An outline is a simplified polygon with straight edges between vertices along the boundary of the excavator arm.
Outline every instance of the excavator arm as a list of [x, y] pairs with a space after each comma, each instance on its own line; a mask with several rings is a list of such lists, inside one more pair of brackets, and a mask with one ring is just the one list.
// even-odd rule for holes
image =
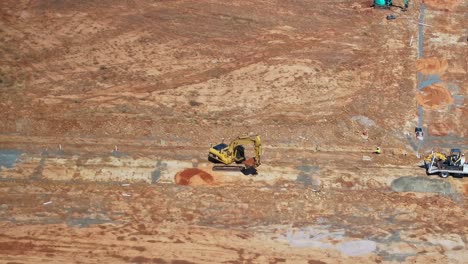
[[430, 163], [433, 157], [437, 158], [436, 159], [436, 160], [440, 160], [444, 161], [447, 160], [447, 156], [445, 154], [438, 152], [432, 152], [432, 153], [428, 155], [428, 156], [424, 158], [424, 160], [426, 163]]
[[233, 154], [234, 160], [236, 157], [236, 150], [238, 146], [244, 145], [249, 143], [253, 143], [254, 147], [255, 155], [255, 167], [259, 166], [261, 164], [260, 160], [261, 156], [261, 139], [259, 135], [255, 135], [257, 136], [241, 136], [239, 137], [235, 140], [230, 143], [228, 147], [229, 148], [228, 152], [231, 153], [231, 157]]

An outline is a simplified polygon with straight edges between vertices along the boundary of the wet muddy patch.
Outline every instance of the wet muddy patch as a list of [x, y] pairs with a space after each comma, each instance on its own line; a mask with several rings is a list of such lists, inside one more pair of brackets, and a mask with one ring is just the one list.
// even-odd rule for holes
[[321, 188], [321, 181], [318, 174], [320, 170], [320, 168], [316, 166], [303, 165], [296, 168], [300, 171], [295, 181], [302, 184], [306, 187], [310, 187], [314, 189], [315, 190], [320, 190]]
[[395, 180], [391, 183], [391, 187], [393, 191], [398, 192], [410, 192], [431, 193], [442, 194], [440, 195], [451, 196], [458, 194], [448, 181], [441, 179], [432, 179], [425, 177], [417, 177], [405, 176], [407, 177], [402, 177]]
[[1, 171], [1, 167], [11, 168], [14, 167], [19, 158], [22, 153], [21, 151], [17, 150], [0, 150], [0, 169]]
[[91, 226], [92, 225], [97, 225], [109, 223], [113, 223], [113, 221], [108, 219], [103, 219], [88, 217], [85, 217], [81, 218], [70, 218], [66, 220], [66, 224], [71, 227], [78, 227], [82, 228]]
[[287, 242], [291, 247], [306, 247], [328, 249], [333, 249], [337, 250], [343, 254], [349, 256], [357, 256], [369, 254], [373, 252], [377, 249], [377, 244], [375, 241], [362, 239], [357, 240], [355, 239], [352, 240], [345, 235], [345, 230], [341, 229], [332, 230], [329, 226], [316, 226], [312, 227], [305, 227], [297, 229], [288, 229], [286, 233], [279, 236], [278, 240]]

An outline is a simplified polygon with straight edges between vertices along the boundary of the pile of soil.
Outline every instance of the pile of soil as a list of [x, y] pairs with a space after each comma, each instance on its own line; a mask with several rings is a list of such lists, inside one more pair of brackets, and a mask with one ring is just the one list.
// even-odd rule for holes
[[436, 58], [437, 57], [433, 57], [429, 58], [423, 58], [418, 60], [417, 63], [417, 71], [422, 73], [423, 74], [427, 75], [432, 74], [443, 75], [446, 71], [448, 67], [448, 63], [446, 59]]
[[202, 185], [210, 185], [214, 183], [214, 177], [210, 174], [202, 170], [195, 168], [189, 168], [179, 172], [175, 175], [175, 183], [179, 185], [201, 186]]
[[422, 89], [416, 96], [417, 101], [423, 108], [428, 109], [436, 110], [441, 109], [449, 105], [453, 104], [454, 100], [450, 92], [444, 87], [439, 84], [428, 86]]

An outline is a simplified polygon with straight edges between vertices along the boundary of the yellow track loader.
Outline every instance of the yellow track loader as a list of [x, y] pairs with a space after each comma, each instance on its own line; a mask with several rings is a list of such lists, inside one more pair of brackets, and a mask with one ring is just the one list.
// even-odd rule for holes
[[[261, 152], [261, 140], [260, 136], [256, 135], [254, 136], [240, 136], [228, 144], [222, 143], [219, 144], [210, 148], [208, 156], [208, 160], [213, 163], [223, 165], [215, 165], [212, 170], [239, 170], [243, 171], [248, 169], [255, 171], [255, 168], [261, 164], [260, 160]], [[254, 144], [255, 157], [250, 158], [246, 159], [245, 155], [245, 151], [244, 144]], [[230, 165], [234, 163], [242, 165]]]

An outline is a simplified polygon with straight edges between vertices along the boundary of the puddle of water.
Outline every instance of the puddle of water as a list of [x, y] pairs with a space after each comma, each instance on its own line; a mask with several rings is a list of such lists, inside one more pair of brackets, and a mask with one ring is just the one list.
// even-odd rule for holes
[[358, 115], [360, 116], [354, 116], [350, 119], [357, 122], [363, 126], [367, 127], [369, 127], [367, 128], [376, 126], [376, 122], [371, 119], [365, 116], [364, 116]]
[[117, 150], [113, 150], [111, 153], [111, 155], [115, 157], [120, 158], [128, 157], [127, 155]]
[[447, 84], [447, 88], [450, 92], [454, 93], [458, 93], [460, 92], [460, 88], [457, 84], [453, 83], [449, 83]]
[[[345, 236], [345, 231], [342, 229], [331, 231], [328, 226], [319, 226], [315, 227], [308, 227], [295, 230], [290, 229], [284, 234], [277, 239], [286, 241], [291, 247], [310, 247], [326, 249], [335, 249], [348, 256], [358, 256], [368, 254], [374, 252], [377, 248], [377, 244], [375, 241], [367, 240], [352, 240], [344, 241], [348, 239]], [[339, 243], [335, 244], [337, 240]]]
[[406, 261], [406, 258], [414, 256], [415, 256], [419, 255], [415, 253], [390, 253], [386, 251], [380, 251], [379, 250], [378, 255], [383, 257], [385, 261], [395, 261], [400, 263]]
[[433, 193], [437, 193], [448, 196], [456, 194], [456, 192], [448, 181], [445, 181], [441, 179], [431, 179], [427, 177], [415, 177], [407, 176], [405, 177], [401, 177], [395, 180], [391, 183], [391, 187], [393, 191], [398, 192], [412, 192]]
[[14, 167], [16, 162], [18, 161], [19, 157], [22, 153], [21, 151], [17, 150], [0, 150], [0, 166], [7, 167], [5, 168], [10, 168]]
[[296, 182], [302, 183], [304, 186], [309, 187], [319, 187], [321, 186], [321, 182], [319, 178], [313, 176], [302, 173], [298, 175], [296, 179]]
[[312, 173], [318, 172], [321, 169], [317, 166], [305, 165], [300, 165], [302, 166], [298, 166], [297, 169], [303, 172]]
[[71, 227], [81, 227], [79, 228], [87, 227], [91, 225], [102, 224], [108, 223], [112, 223], [114, 222], [110, 220], [98, 219], [86, 217], [84, 218], [70, 218], [66, 220], [66, 224]]
[[424, 80], [421, 80], [421, 81], [418, 86], [419, 91], [420, 90], [424, 88], [433, 84], [441, 82], [439, 75], [435, 74], [431, 75], [424, 76]]
[[462, 107], [464, 106], [464, 102], [465, 100], [464, 96], [460, 95], [453, 95], [454, 99], [454, 106], [462, 106]]
[[372, 252], [375, 251], [377, 247], [377, 243], [373, 241], [367, 240], [358, 240], [354, 241], [349, 241], [340, 243], [336, 245], [336, 248], [341, 252], [346, 255], [351, 256], [358, 256], [367, 254]]

